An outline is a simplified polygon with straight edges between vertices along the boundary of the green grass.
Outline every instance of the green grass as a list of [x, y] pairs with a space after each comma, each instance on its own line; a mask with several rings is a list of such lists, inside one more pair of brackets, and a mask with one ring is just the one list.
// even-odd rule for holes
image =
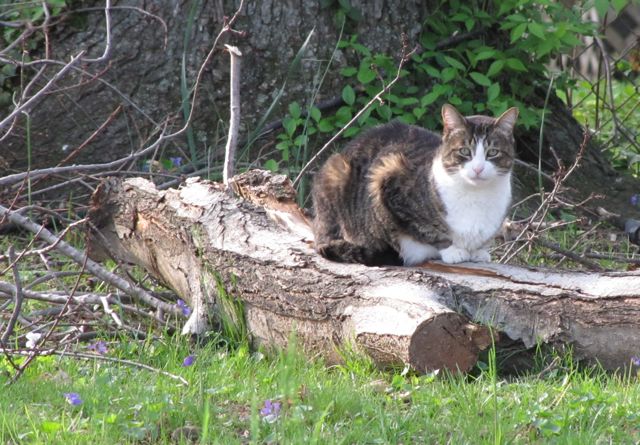
[[[357, 444], [438, 443], [471, 444], [490, 443], [634, 443], [640, 440], [640, 389], [636, 375], [617, 377], [598, 371], [579, 371], [571, 367], [555, 370], [542, 378], [535, 375], [510, 380], [495, 374], [491, 366], [474, 377], [439, 375], [416, 376], [399, 372], [383, 372], [373, 369], [366, 360], [350, 357], [347, 365], [328, 367], [319, 360], [307, 360], [295, 349], [272, 356], [249, 352], [245, 346], [230, 350], [211, 343], [197, 349], [181, 338], [166, 338], [159, 342], [121, 342], [110, 344], [108, 355], [135, 360], [182, 376], [189, 382], [189, 386], [153, 372], [117, 364], [57, 357], [40, 357], [15, 384], [0, 391], [0, 443], [93, 444], [134, 443], [172, 443], [171, 435], [178, 428], [190, 426], [199, 427], [205, 443]], [[279, 414], [271, 424], [259, 413], [266, 400], [278, 401], [282, 406]], [[77, 392], [84, 402], [78, 406], [69, 405], [62, 394], [68, 392]], [[194, 366], [182, 367], [183, 357], [196, 354]]]

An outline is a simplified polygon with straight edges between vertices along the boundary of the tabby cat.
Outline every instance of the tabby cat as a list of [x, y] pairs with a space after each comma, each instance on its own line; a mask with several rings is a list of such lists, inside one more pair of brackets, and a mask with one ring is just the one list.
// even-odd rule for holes
[[487, 246], [500, 228], [511, 201], [511, 173], [515, 155], [513, 131], [518, 114], [517, 108], [511, 108], [497, 118], [485, 116], [463, 116], [452, 106], [447, 104], [442, 107], [443, 137], [424, 129], [396, 122], [375, 127], [349, 143], [343, 152], [332, 155], [315, 177], [312, 193], [315, 215], [313, 226], [316, 248], [321, 255], [333, 261], [363, 263], [369, 265], [396, 264], [415, 265], [430, 259], [440, 259], [446, 263], [469, 261], [491, 261]]

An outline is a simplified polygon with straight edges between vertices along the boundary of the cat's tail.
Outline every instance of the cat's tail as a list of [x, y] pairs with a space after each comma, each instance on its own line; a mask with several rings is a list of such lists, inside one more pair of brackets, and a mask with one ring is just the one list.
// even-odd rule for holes
[[337, 239], [316, 245], [316, 250], [324, 257], [332, 261], [347, 263], [360, 263], [369, 266], [396, 265], [402, 265], [402, 262], [397, 252], [393, 249], [389, 247], [383, 250], [369, 248], [353, 244], [341, 239]]

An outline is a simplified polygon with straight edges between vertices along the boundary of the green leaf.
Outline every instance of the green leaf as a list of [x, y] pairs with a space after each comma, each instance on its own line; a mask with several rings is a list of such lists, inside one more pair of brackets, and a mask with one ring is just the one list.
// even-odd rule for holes
[[392, 112], [389, 106], [387, 105], [381, 105], [383, 106], [378, 106], [377, 110], [376, 110], [379, 116], [383, 119], [387, 121], [389, 121], [390, 120], [392, 116]]
[[440, 94], [436, 91], [432, 91], [421, 98], [420, 104], [422, 107], [426, 107], [434, 102], [439, 98]]
[[472, 18], [470, 18], [465, 21], [465, 26], [467, 30], [467, 31], [471, 31], [473, 28], [475, 24], [475, 20]]
[[340, 70], [340, 74], [345, 77], [351, 77], [357, 74], [358, 70], [354, 67], [345, 67]]
[[264, 168], [273, 172], [277, 172], [279, 170], [279, 166], [277, 161], [273, 159], [269, 159], [263, 164]]
[[410, 125], [414, 125], [416, 122], [416, 118], [412, 115], [414, 114], [408, 114], [406, 113], [399, 116], [398, 119], [399, 120], [404, 123]]
[[295, 132], [297, 125], [297, 124], [296, 120], [290, 117], [285, 117], [283, 120], [282, 124], [287, 134], [291, 137]]
[[312, 107], [310, 110], [310, 116], [315, 122], [319, 122], [321, 118], [321, 114], [322, 116], [320, 109], [316, 107]]
[[443, 82], [448, 83], [459, 75], [457, 70], [455, 68], [450, 67], [446, 68], [442, 71], [442, 78]]
[[536, 22], [533, 22], [528, 24], [528, 29], [531, 34], [539, 38], [544, 40], [545, 38], [545, 29], [541, 24]]
[[487, 93], [487, 100], [488, 102], [492, 102], [499, 96], [500, 92], [500, 86], [498, 83], [494, 83], [488, 88]]
[[439, 70], [434, 67], [430, 65], [421, 65], [421, 67], [425, 70], [426, 74], [433, 78], [439, 79], [441, 78], [441, 74]]
[[423, 108], [415, 107], [412, 112], [417, 119], [419, 119], [426, 113], [426, 109], [424, 108]]
[[350, 138], [356, 135], [360, 132], [360, 128], [358, 127], [352, 126], [345, 130], [344, 134], [342, 135], [346, 138]]
[[301, 114], [301, 109], [298, 103], [294, 102], [289, 105], [288, 110], [289, 108], [289, 114], [295, 119], [296, 119], [300, 118]]
[[308, 138], [306, 134], [302, 134], [298, 136], [297, 136], [294, 141], [294, 145], [298, 147], [301, 147], [307, 144]]
[[611, 0], [611, 3], [614, 8], [618, 14], [627, 4], [628, 2], [628, 0]]
[[505, 60], [497, 60], [493, 62], [492, 63], [489, 68], [486, 75], [489, 77], [492, 77], [497, 74], [501, 72], [505, 64]]
[[451, 57], [445, 55], [444, 58], [447, 63], [452, 67], [457, 69], [458, 70], [465, 71], [466, 67], [459, 61], [458, 60]]
[[510, 58], [505, 60], [506, 65], [510, 68], [516, 71], [526, 72], [527, 70], [526, 66], [524, 65], [522, 61], [516, 58]]
[[405, 107], [412, 106], [410, 105], [415, 105], [419, 103], [418, 99], [414, 97], [405, 97], [400, 100], [400, 104]]
[[342, 98], [345, 103], [349, 105], [353, 105], [355, 101], [355, 92], [351, 86], [349, 85], [348, 85], [343, 88], [342, 93]]
[[604, 17], [607, 12], [609, 8], [609, 0], [595, 0], [594, 5], [598, 14], [599, 18], [604, 18]]
[[340, 126], [343, 126], [351, 120], [352, 116], [352, 112], [350, 107], [344, 106], [340, 107], [336, 113], [337, 124]]
[[520, 23], [511, 30], [510, 37], [511, 38], [510, 43], [514, 43], [516, 41], [520, 38], [521, 38], [527, 28], [527, 23]]
[[376, 71], [372, 70], [370, 64], [364, 61], [360, 65], [357, 75], [357, 80], [363, 84], [369, 83], [376, 78]]
[[330, 132], [334, 130], [334, 125], [327, 119], [323, 119], [318, 122], [318, 128], [320, 132], [326, 133]]
[[498, 53], [494, 50], [484, 50], [486, 51], [482, 51], [475, 56], [475, 60], [478, 61], [484, 60], [492, 58]]
[[485, 75], [481, 73], [477, 72], [472, 72], [468, 75], [478, 84], [487, 87], [491, 85], [491, 80]]

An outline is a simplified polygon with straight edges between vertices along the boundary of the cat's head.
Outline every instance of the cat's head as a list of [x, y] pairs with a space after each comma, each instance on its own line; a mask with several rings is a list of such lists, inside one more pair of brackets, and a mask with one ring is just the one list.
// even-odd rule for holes
[[515, 156], [513, 130], [518, 116], [518, 108], [510, 108], [497, 118], [486, 116], [474, 116], [464, 117], [451, 105], [445, 104], [442, 109], [443, 129], [443, 141], [439, 155], [444, 169], [448, 175], [462, 179], [465, 183], [476, 186], [491, 183], [496, 179], [509, 174], [512, 168]]

